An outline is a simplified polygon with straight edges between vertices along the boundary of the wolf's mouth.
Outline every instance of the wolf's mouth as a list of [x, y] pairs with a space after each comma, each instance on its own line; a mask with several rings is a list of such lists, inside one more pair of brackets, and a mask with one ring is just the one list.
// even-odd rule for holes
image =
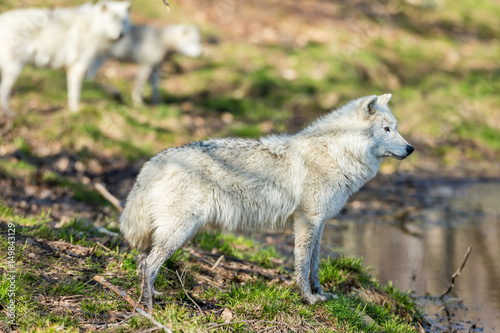
[[387, 152], [389, 156], [399, 160], [401, 160], [405, 159], [408, 155], [403, 156], [397, 155], [391, 152], [387, 151]]

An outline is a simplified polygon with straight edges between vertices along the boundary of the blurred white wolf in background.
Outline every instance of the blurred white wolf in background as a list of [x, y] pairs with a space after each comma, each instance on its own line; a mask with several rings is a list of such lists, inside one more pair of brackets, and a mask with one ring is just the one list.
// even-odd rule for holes
[[325, 301], [334, 296], [322, 291], [318, 275], [321, 234], [326, 221], [336, 216], [349, 197], [377, 173], [383, 157], [403, 159], [415, 151], [398, 132], [396, 120], [387, 105], [391, 94], [379, 96], [369, 96], [352, 101], [343, 107], [326, 115], [296, 134], [264, 137], [258, 140], [228, 138], [208, 140], [162, 151], [144, 165], [130, 194], [120, 221], [120, 229], [129, 243], [142, 251], [140, 269], [145, 285], [143, 296], [149, 300], [149, 309], [152, 310], [152, 296], [158, 294], [153, 288], [161, 264], [201, 227], [211, 223], [230, 231], [237, 230], [255, 231], [293, 227], [295, 234], [295, 269], [296, 281], [304, 301], [310, 304]]
[[32, 64], [38, 67], [67, 68], [68, 101], [69, 107], [72, 111], [78, 110], [82, 83], [85, 73], [95, 57], [107, 51], [113, 43], [128, 32], [130, 28], [129, 10], [130, 2], [110, 1], [103, 1], [96, 4], [86, 4], [73, 8], [41, 9], [21, 9], [5, 12], [0, 15], [0, 70], [1, 74], [0, 91], [0, 105], [6, 115], [12, 115], [9, 105], [9, 97], [14, 84], [25, 64]]
[[[149, 78], [152, 86], [152, 101], [156, 104], [160, 102], [160, 97], [158, 87], [162, 62], [175, 53], [191, 57], [198, 57], [202, 52], [201, 35], [197, 27], [192, 25], [176, 24], [172, 24], [161, 29], [155, 27], [143, 25], [133, 25], [129, 34], [128, 34], [114, 44], [107, 57], [125, 62], [136, 63], [140, 65], [132, 93], [133, 102], [138, 105], [143, 103], [142, 97], [145, 86]], [[89, 79], [93, 77], [105, 59], [104, 57], [97, 60], [91, 67], [88, 74]]]

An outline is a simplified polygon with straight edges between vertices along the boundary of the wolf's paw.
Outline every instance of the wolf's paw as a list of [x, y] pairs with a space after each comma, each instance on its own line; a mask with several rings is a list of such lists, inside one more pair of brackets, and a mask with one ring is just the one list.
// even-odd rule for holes
[[306, 303], [311, 305], [314, 304], [325, 302], [332, 299], [337, 299], [338, 297], [337, 295], [330, 293], [326, 293], [320, 292], [322, 293], [315, 294], [311, 294], [304, 297], [303, 296], [303, 301]]
[[326, 302], [327, 301], [327, 297], [321, 294], [312, 294], [304, 296], [303, 297], [303, 301], [306, 303], [311, 305], [319, 303]]
[[328, 299], [326, 300], [336, 299], [339, 297], [335, 294], [329, 293], [322, 293], [320, 294], [324, 296]]
[[[146, 303], [149, 299], [148, 292], [146, 291], [144, 291], [144, 293], [139, 301], [140, 302], [146, 301]], [[156, 298], [160, 297], [164, 294], [161, 292], [159, 292], [154, 289], [152, 291], [153, 299]]]
[[154, 289], [153, 290], [153, 297], [155, 297], [153, 298], [160, 297], [164, 294], [161, 292], [159, 292]]

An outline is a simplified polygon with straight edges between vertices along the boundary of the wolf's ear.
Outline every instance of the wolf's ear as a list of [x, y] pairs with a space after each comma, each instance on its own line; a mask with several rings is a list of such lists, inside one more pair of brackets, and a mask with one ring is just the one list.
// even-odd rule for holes
[[376, 111], [375, 107], [377, 103], [378, 99], [378, 96], [375, 95], [371, 96], [365, 97], [363, 101], [362, 102], [362, 110], [371, 115], [375, 113]]
[[107, 11], [108, 7], [107, 9], [107, 4], [105, 3], [100, 3], [100, 8], [102, 12], [103, 12]]
[[393, 95], [389, 93], [387, 94], [386, 94], [379, 96], [379, 100], [380, 104], [384, 104], [387, 105], [390, 100], [392, 96]]

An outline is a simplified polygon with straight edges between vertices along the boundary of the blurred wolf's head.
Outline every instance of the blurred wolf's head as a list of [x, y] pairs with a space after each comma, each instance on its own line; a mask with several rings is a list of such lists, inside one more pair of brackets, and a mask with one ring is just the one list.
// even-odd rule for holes
[[92, 6], [92, 9], [94, 13], [94, 21], [96, 24], [92, 28], [96, 29], [100, 33], [104, 35], [111, 40], [117, 40], [126, 34], [130, 32], [131, 25], [129, 12], [131, 4], [127, 1], [101, 1]]
[[198, 28], [194, 25], [176, 24], [172, 24], [163, 28], [162, 33], [162, 41], [169, 51], [172, 52], [191, 57], [196, 57], [200, 56], [202, 52], [201, 35]]

